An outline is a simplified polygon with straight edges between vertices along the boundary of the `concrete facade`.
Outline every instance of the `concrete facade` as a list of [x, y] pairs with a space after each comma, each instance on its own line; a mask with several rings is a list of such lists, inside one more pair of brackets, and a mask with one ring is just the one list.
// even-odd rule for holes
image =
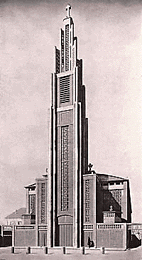
[[[48, 202], [47, 189], [48, 178], [47, 174], [42, 176], [44, 177], [35, 179], [35, 183], [29, 185], [25, 187], [26, 189], [26, 212], [23, 216], [23, 225], [20, 227], [15, 226], [13, 227], [14, 237], [15, 237], [14, 242], [15, 246], [27, 245], [36, 246], [43, 246], [47, 245], [48, 238], [47, 237], [47, 221], [48, 215], [47, 200]], [[32, 240], [28, 240], [32, 237]]]
[[[135, 241], [135, 243], [139, 243], [138, 232], [141, 226], [130, 224], [131, 214], [126, 214], [126, 211], [131, 212], [131, 204], [129, 205], [130, 194], [129, 193], [129, 180], [115, 176], [95, 173], [95, 171], [89, 170], [88, 173], [83, 175], [83, 184], [82, 190], [83, 194], [82, 199], [83, 205], [82, 210], [83, 218], [82, 239], [83, 237], [82, 245], [97, 248], [103, 247], [113, 249], [124, 250]], [[19, 226], [18, 225], [4, 226], [2, 228], [2, 234], [4, 238], [4, 241], [9, 241], [6, 243], [12, 243], [13, 246], [46, 246], [49, 244], [48, 237], [52, 237], [50, 231], [47, 218], [48, 214], [48, 199], [46, 196], [48, 184], [48, 176], [46, 175], [42, 178], [36, 179], [34, 183], [25, 187], [26, 188], [27, 204], [27, 210], [25, 214], [23, 214], [23, 224]], [[75, 247], [71, 242], [73, 239], [73, 234], [71, 229], [72, 217], [66, 214], [59, 217], [58, 224], [61, 226], [62, 232], [56, 233], [61, 244], [60, 246], [70, 246]], [[65, 244], [61, 234], [65, 234], [66, 241]], [[35, 198], [31, 200], [31, 196], [35, 196]], [[125, 214], [125, 220], [124, 217], [124, 212]]]
[[74, 23], [72, 18], [70, 15], [70, 5], [66, 7], [67, 14], [63, 21], [64, 26], [61, 30], [60, 45], [60, 50], [55, 47], [55, 70], [52, 75], [51, 96], [51, 110], [50, 127], [51, 131], [50, 148], [50, 170], [51, 176], [49, 182], [49, 188], [51, 192], [51, 219], [48, 224], [50, 227], [51, 237], [51, 246], [69, 246], [80, 247], [83, 241], [82, 232], [83, 211], [82, 210], [82, 174], [86, 172], [88, 163], [88, 122], [85, 116], [85, 87], [82, 81], [82, 60], [79, 60], [77, 56], [77, 39], [74, 35]]
[[61, 246], [77, 247], [86, 246], [97, 248], [104, 247], [108, 248], [127, 249], [129, 237], [128, 232], [128, 223], [131, 223], [131, 202], [129, 184], [129, 180], [124, 178], [107, 174], [99, 174], [92, 170], [92, 166], [90, 163], [88, 171], [88, 119], [86, 118], [85, 99], [85, 86], [83, 85], [82, 60], [78, 59], [77, 52], [77, 37], [74, 36], [74, 23], [70, 13], [71, 6], [69, 4], [66, 9], [67, 13], [63, 21], [63, 29], [61, 29], [60, 44], [60, 50], [55, 46], [55, 70], [51, 77], [51, 101], [49, 125], [49, 163], [48, 174], [36, 179], [34, 183], [26, 186], [26, 212], [23, 216], [23, 224], [20, 226], [15, 225], [2, 227], [2, 232], [11, 232], [12, 242], [12, 246], [46, 246], [50, 247]]
[[129, 180], [116, 176], [105, 174], [99, 174], [94, 171], [90, 170], [87, 174], [83, 175], [83, 190], [84, 198], [83, 202], [84, 206], [83, 208], [84, 216], [83, 220], [84, 240], [84, 245], [87, 246], [89, 240], [93, 246], [98, 247], [114, 248], [123, 249], [127, 249], [127, 227], [126, 223], [131, 223], [131, 205], [129, 185]]

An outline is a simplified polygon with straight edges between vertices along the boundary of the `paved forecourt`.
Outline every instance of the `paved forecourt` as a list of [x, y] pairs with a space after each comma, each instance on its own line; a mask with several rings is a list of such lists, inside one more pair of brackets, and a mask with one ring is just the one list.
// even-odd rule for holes
[[48, 254], [45, 254], [45, 248], [31, 248], [31, 253], [27, 255], [27, 248], [19, 248], [14, 249], [14, 253], [11, 253], [11, 247], [7, 247], [9, 248], [0, 248], [0, 260], [23, 260], [27, 259], [32, 260], [38, 260], [36, 259], [42, 260], [47, 259], [54, 260], [58, 260], [66, 259], [70, 260], [74, 259], [74, 260], [78, 259], [91, 260], [100, 260], [104, 259], [111, 260], [113, 259], [118, 260], [133, 260], [133, 259], [137, 260], [141, 260], [142, 258], [142, 247], [137, 248], [125, 251], [105, 251], [105, 255], [104, 253], [103, 255], [101, 250], [97, 250], [86, 248], [85, 250], [85, 254], [82, 254], [82, 249], [76, 249], [68, 248], [65, 250], [65, 254], [62, 253], [64, 253], [63, 248], [58, 248], [54, 249], [52, 248], [48, 249]]

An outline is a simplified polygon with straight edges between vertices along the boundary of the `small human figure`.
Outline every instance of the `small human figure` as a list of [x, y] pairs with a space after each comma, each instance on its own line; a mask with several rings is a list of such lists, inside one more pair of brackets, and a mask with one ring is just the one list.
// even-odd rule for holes
[[88, 245], [90, 249], [90, 237], [88, 237]]

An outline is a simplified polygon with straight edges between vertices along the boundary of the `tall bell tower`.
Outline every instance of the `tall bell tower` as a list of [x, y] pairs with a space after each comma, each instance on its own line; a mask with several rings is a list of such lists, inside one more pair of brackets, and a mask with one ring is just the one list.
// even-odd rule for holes
[[49, 172], [48, 207], [48, 233], [48, 238], [51, 242], [51, 246], [67, 246], [80, 247], [83, 243], [83, 175], [87, 171], [88, 161], [88, 120], [85, 115], [85, 87], [82, 81], [82, 60], [79, 60], [77, 56], [77, 37], [74, 36], [74, 23], [70, 13], [71, 9], [71, 5], [67, 5], [66, 10], [66, 16], [63, 20], [63, 28], [60, 33], [60, 49], [55, 48], [55, 69], [52, 75], [51, 92], [51, 107], [50, 130], [50, 161]]

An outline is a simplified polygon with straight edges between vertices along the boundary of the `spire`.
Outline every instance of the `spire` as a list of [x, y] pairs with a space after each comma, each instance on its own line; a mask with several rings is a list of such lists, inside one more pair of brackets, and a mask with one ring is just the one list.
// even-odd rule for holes
[[67, 17], [71, 17], [70, 16], [71, 5], [69, 3], [66, 7], [67, 15]]

